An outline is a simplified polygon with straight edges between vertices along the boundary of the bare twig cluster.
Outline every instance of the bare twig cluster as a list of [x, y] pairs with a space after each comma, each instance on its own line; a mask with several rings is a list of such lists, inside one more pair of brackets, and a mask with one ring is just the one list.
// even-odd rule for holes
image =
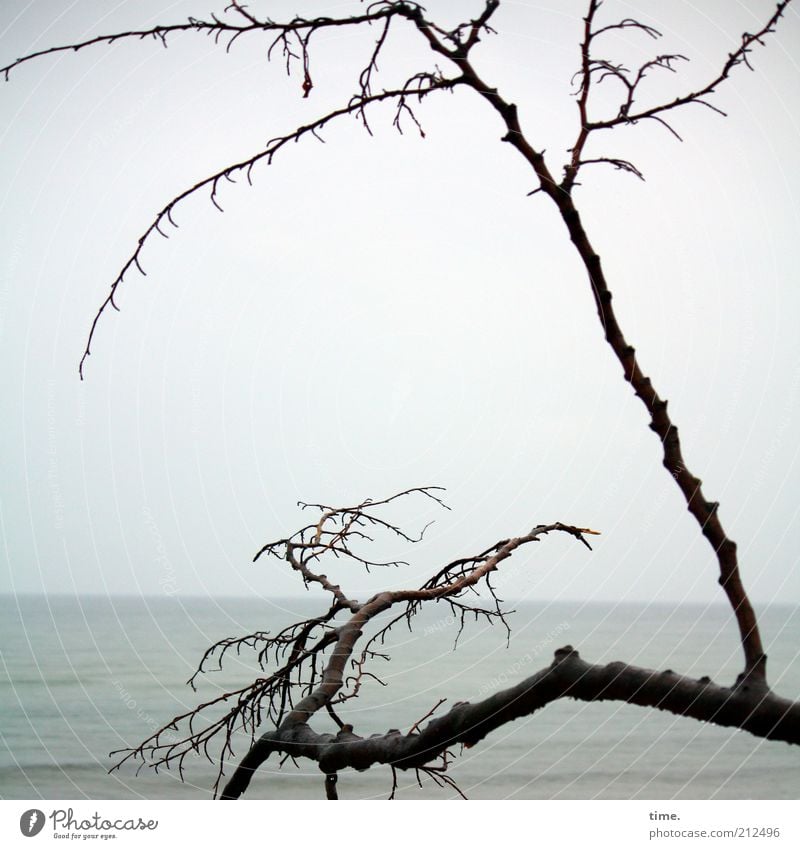
[[[330, 595], [329, 608], [318, 616], [292, 624], [273, 635], [263, 632], [219, 641], [206, 651], [190, 684], [202, 673], [220, 667], [227, 652], [255, 651], [259, 663], [271, 673], [244, 688], [221, 695], [176, 718], [135, 748], [114, 753], [122, 755], [116, 767], [132, 759], [156, 768], [176, 765], [181, 774], [187, 757], [198, 752], [217, 762], [217, 791], [227, 762], [233, 755], [234, 737], [243, 731], [251, 749], [256, 745], [256, 731], [265, 722], [282, 734], [299, 725], [305, 726], [322, 709], [340, 728], [339, 735], [353, 735], [353, 728], [339, 718], [335, 707], [357, 696], [365, 680], [381, 681], [368, 667], [370, 661], [384, 656], [376, 648], [400, 620], [412, 627], [414, 617], [426, 602], [445, 601], [462, 620], [469, 615], [497, 618], [507, 624], [501, 604], [488, 579], [516, 550], [553, 532], [565, 532], [589, 546], [584, 535], [597, 532], [558, 523], [537, 526], [525, 535], [499, 541], [479, 556], [462, 558], [445, 566], [418, 589], [384, 591], [360, 603], [320, 570], [324, 563], [340, 567], [350, 564], [366, 569], [404, 565], [401, 560], [377, 561], [361, 550], [383, 532], [409, 545], [420, 541], [425, 529], [418, 535], [410, 535], [381, 512], [403, 497], [422, 496], [445, 508], [438, 487], [417, 487], [378, 501], [368, 500], [345, 508], [301, 503], [300, 507], [318, 509], [320, 518], [289, 536], [264, 545], [254, 557], [271, 556], [287, 563], [307, 587], [317, 586]], [[442, 759], [438, 766], [425, 762], [414, 767], [443, 786], [453, 786], [445, 771], [451, 757], [445, 747], [431, 758]], [[383, 614], [396, 606], [403, 611], [377, 630], [359, 653], [355, 650], [366, 629]], [[482, 606], [480, 588], [487, 588], [494, 607]], [[413, 724], [410, 734], [440, 706]], [[219, 755], [211, 753], [212, 740], [218, 745]], [[290, 747], [282, 754], [294, 756]]]
[[[596, 21], [603, 0], [591, 0], [584, 21], [584, 34], [581, 46], [581, 67], [572, 80], [576, 83], [580, 122], [579, 133], [570, 151], [570, 162], [565, 166], [561, 189], [571, 192], [582, 165], [605, 163], [644, 179], [638, 168], [626, 160], [603, 156], [588, 159], [583, 156], [586, 145], [593, 132], [649, 120], [659, 123], [680, 141], [681, 137], [669, 122], [669, 113], [683, 106], [694, 104], [706, 107], [723, 116], [724, 112], [707, 99], [726, 80], [737, 65], [743, 64], [752, 70], [749, 59], [753, 46], [763, 44], [763, 38], [772, 32], [790, 1], [779, 2], [772, 16], [758, 32], [743, 34], [740, 45], [730, 53], [718, 75], [698, 90], [677, 96], [670, 101], [646, 105], [645, 80], [651, 72], [661, 70], [675, 73], [677, 63], [689, 61], [683, 54], [659, 54], [632, 71], [621, 64], [594, 55], [595, 44], [602, 34], [620, 30], [635, 30], [654, 40], [663, 37], [657, 29], [631, 17], [597, 27]], [[607, 80], [617, 82], [622, 94], [615, 116], [590, 117], [590, 95], [593, 89]]]

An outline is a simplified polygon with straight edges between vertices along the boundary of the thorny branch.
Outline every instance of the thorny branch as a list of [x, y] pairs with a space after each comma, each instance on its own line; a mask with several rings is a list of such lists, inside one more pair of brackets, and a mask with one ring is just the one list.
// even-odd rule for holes
[[271, 139], [263, 150], [241, 161], [228, 165], [220, 171], [200, 180], [173, 198], [157, 214], [155, 218], [139, 238], [135, 249], [111, 285], [109, 293], [93, 319], [84, 352], [79, 365], [79, 372], [82, 380], [85, 361], [91, 354], [91, 347], [100, 319], [109, 306], [119, 312], [115, 297], [127, 274], [134, 266], [144, 276], [147, 276], [140, 259], [147, 240], [156, 232], [167, 239], [168, 235], [163, 228], [167, 225], [178, 228], [173, 214], [176, 208], [182, 202], [202, 189], [208, 189], [210, 200], [219, 211], [224, 211], [218, 199], [218, 191], [222, 181], [236, 182], [235, 176], [243, 176], [251, 186], [253, 167], [260, 162], [271, 164], [275, 155], [290, 142], [297, 142], [309, 133], [320, 140], [319, 131], [329, 123], [344, 115], [357, 115], [367, 127], [366, 110], [370, 105], [395, 99], [397, 106], [394, 122], [399, 130], [401, 115], [406, 112], [419, 127], [409, 102], [410, 98], [420, 102], [427, 95], [438, 90], [451, 89], [460, 84], [461, 80], [441, 78], [428, 75], [423, 79], [417, 74], [399, 88], [370, 95], [356, 95], [343, 107], [332, 111], [310, 123], [298, 127], [289, 134]]
[[276, 22], [269, 18], [259, 19], [243, 4], [233, 2], [224, 10], [244, 19], [243, 24], [219, 18], [213, 14], [206, 20], [190, 17], [185, 23], [155, 26], [146, 30], [132, 30], [97, 36], [86, 40], [33, 52], [17, 59], [0, 69], [7, 81], [11, 71], [28, 62], [49, 55], [67, 52], [76, 52], [85, 48], [100, 45], [110, 45], [120, 41], [154, 39], [167, 48], [170, 36], [182, 33], [195, 33], [210, 36], [217, 43], [224, 41], [227, 53], [235, 41], [243, 35], [253, 33], [275, 33], [273, 45], [282, 45], [282, 53], [287, 62], [287, 72], [291, 70], [291, 59], [298, 59], [291, 49], [289, 39], [294, 36], [302, 46], [300, 50], [306, 53], [311, 36], [318, 31], [334, 27], [346, 27], [357, 26], [385, 20], [396, 15], [406, 15], [408, 10], [417, 5], [413, 3], [376, 2], [372, 4], [366, 13], [338, 18], [324, 16], [313, 18], [296, 17], [287, 23]]
[[[142, 253], [146, 243], [156, 232], [168, 239], [167, 226], [178, 227], [173, 215], [177, 206], [200, 190], [207, 189], [213, 206], [223, 211], [218, 199], [218, 190], [222, 181], [235, 182], [235, 177], [243, 175], [251, 186], [253, 167], [260, 162], [271, 163], [276, 153], [289, 142], [297, 142], [309, 133], [322, 141], [319, 131], [332, 121], [345, 115], [355, 115], [371, 134], [366, 111], [371, 105], [385, 101], [394, 101], [396, 105], [393, 126], [402, 134], [402, 119], [407, 117], [424, 136], [413, 106], [435, 90], [451, 90], [462, 81], [457, 78], [447, 79], [438, 70], [418, 72], [407, 79], [404, 84], [377, 92], [373, 90], [373, 78], [378, 69], [379, 57], [386, 44], [393, 17], [416, 18], [422, 13], [416, 3], [382, 0], [370, 5], [365, 13], [341, 17], [296, 18], [284, 23], [258, 18], [243, 4], [233, 2], [224, 10], [234, 16], [235, 20], [222, 19], [212, 14], [210, 20], [190, 18], [186, 23], [156, 26], [146, 30], [132, 30], [101, 36], [28, 54], [1, 68], [0, 72], [8, 80], [11, 71], [32, 60], [52, 54], [77, 51], [102, 44], [109, 45], [124, 40], [153, 38], [166, 47], [171, 36], [181, 33], [198, 33], [213, 37], [216, 43], [226, 38], [226, 52], [243, 35], [267, 33], [272, 39], [266, 55], [269, 61], [277, 47], [290, 75], [295, 64], [301, 67], [303, 97], [308, 97], [313, 87], [310, 69], [310, 41], [317, 32], [335, 27], [351, 27], [379, 23], [383, 26], [366, 66], [359, 76], [356, 92], [344, 106], [332, 110], [284, 135], [270, 140], [264, 149], [241, 161], [229, 164], [177, 194], [161, 209], [139, 238], [133, 252], [122, 266], [107, 295], [94, 317], [79, 365], [79, 374], [83, 380], [86, 359], [91, 355], [92, 344], [101, 318], [109, 307], [119, 312], [116, 296], [126, 274], [134, 268], [143, 275]], [[478, 31], [486, 24], [473, 21], [470, 25], [469, 45], [476, 43]], [[451, 35], [458, 41], [460, 26]]]
[[[661, 399], [649, 377], [645, 376], [635, 356], [635, 350], [625, 338], [612, 306], [612, 294], [602, 269], [600, 259], [582, 223], [571, 194], [589, 132], [637, 122], [648, 117], [663, 123], [662, 113], [693, 103], [708, 104], [705, 100], [739, 63], [749, 65], [748, 56], [753, 45], [762, 43], [765, 36], [771, 33], [791, 0], [782, 0], [766, 24], [755, 34], [744, 33], [738, 48], [729, 55], [720, 73], [704, 87], [670, 101], [640, 110], [632, 109], [635, 94], [649, 67], [671, 67], [671, 62], [663, 59], [640, 68], [623, 103], [625, 113], [605, 121], [591, 121], [587, 111], [594, 64], [591, 47], [596, 34], [593, 27], [600, 0], [590, 0], [581, 48], [582, 62], [581, 81], [578, 93], [580, 128], [563, 181], [558, 183], [545, 160], [544, 153], [531, 144], [521, 126], [516, 105], [507, 101], [478, 75], [468, 57], [444, 47], [419, 13], [413, 20], [435, 51], [447, 55], [458, 67], [465, 85], [486, 100], [504, 122], [507, 131], [503, 139], [517, 150], [534, 171], [539, 183], [538, 189], [554, 203], [586, 270], [605, 337], [624, 369], [624, 375], [650, 414], [650, 427], [660, 438], [663, 448], [663, 464], [678, 485], [692, 514], [716, 555], [720, 573], [719, 581], [729, 600], [738, 624], [745, 662], [742, 678], [766, 688], [766, 660], [755, 614], [741, 580], [735, 544], [726, 534], [718, 516], [719, 503], [707, 500], [701, 491], [701, 481], [689, 469], [684, 459], [676, 427], [667, 412], [667, 401]], [[653, 38], [659, 34], [653, 29], [630, 18], [605, 28], [634, 28]], [[636, 167], [617, 159], [611, 163], [636, 174]]]
[[[677, 428], [667, 412], [667, 402], [659, 396], [650, 378], [643, 373], [632, 346], [626, 340], [612, 307], [612, 294], [601, 266], [600, 258], [590, 240], [571, 195], [580, 166], [592, 162], [605, 162], [642, 177], [637, 168], [627, 161], [604, 157], [582, 160], [582, 153], [591, 132], [649, 119], [660, 122], [677, 135], [663, 117], [665, 113], [685, 105], [697, 103], [722, 112], [706, 100], [740, 63], [750, 67], [748, 56], [754, 44], [763, 44], [764, 37], [772, 32], [791, 0], [782, 0], [764, 26], [755, 34], [745, 33], [738, 48], [730, 53], [719, 74], [699, 90], [650, 107], [635, 109], [635, 98], [648, 70], [655, 67], [673, 70], [672, 64], [682, 56], [662, 55], [642, 65], [632, 78], [619, 66], [593, 58], [591, 50], [595, 37], [611, 28], [637, 28], [654, 39], [661, 35], [654, 29], [630, 18], [594, 31], [595, 16], [600, 5], [599, 0], [590, 0], [581, 48], [582, 65], [578, 92], [579, 132], [561, 183], [557, 185], [544, 160], [544, 156], [530, 145], [521, 130], [515, 108], [495, 93], [485, 95], [503, 118], [509, 131], [505, 138], [523, 155], [539, 178], [539, 189], [554, 202], [588, 274], [596, 306], [606, 339], [623, 367], [625, 377], [650, 414], [650, 427], [660, 438], [663, 448], [663, 464], [678, 485], [694, 518], [716, 554], [720, 573], [719, 582], [728, 597], [739, 627], [745, 662], [742, 678], [766, 688], [766, 660], [755, 614], [741, 580], [735, 544], [724, 530], [718, 515], [719, 503], [707, 500], [701, 490], [702, 481], [690, 471], [683, 456]], [[599, 71], [601, 80], [608, 75], [623, 82], [626, 94], [617, 115], [611, 119], [592, 121], [587, 110], [593, 75]]]

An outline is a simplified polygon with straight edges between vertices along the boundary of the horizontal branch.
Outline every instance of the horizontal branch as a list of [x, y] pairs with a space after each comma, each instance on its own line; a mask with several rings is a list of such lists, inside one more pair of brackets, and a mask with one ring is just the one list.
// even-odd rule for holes
[[423, 730], [404, 734], [396, 730], [362, 739], [346, 725], [336, 734], [317, 734], [305, 723], [285, 727], [263, 735], [243, 760], [223, 790], [222, 799], [239, 798], [246, 789], [254, 772], [274, 752], [315, 760], [324, 774], [332, 774], [346, 768], [365, 770], [377, 764], [387, 764], [396, 769], [419, 769], [441, 755], [445, 750], [459, 743], [469, 748], [503, 725], [528, 715], [559, 699], [570, 698], [586, 702], [615, 701], [661, 710], [723, 727], [739, 728], [759, 737], [800, 745], [800, 704], [777, 696], [765, 687], [738, 685], [732, 688], [716, 685], [708, 678], [693, 679], [668, 670], [660, 672], [619, 662], [595, 666], [584, 661], [570, 645], [556, 651], [553, 663], [511, 688], [496, 693], [477, 703], [457, 703], [448, 713], [429, 722]]
[[[75, 52], [90, 47], [104, 44], [109, 45], [125, 40], [135, 40], [154, 39], [166, 47], [168, 37], [175, 34], [191, 32], [212, 36], [217, 41], [227, 36], [227, 50], [237, 38], [246, 33], [261, 32], [278, 32], [279, 36], [294, 33], [309, 33], [326, 28], [345, 26], [357, 26], [388, 18], [398, 14], [408, 17], [408, 12], [402, 5], [377, 4], [366, 13], [340, 18], [321, 17], [313, 18], [295, 18], [287, 23], [276, 22], [269, 19], [260, 20], [248, 13], [243, 15], [247, 23], [237, 24], [221, 20], [214, 16], [208, 21], [190, 17], [185, 23], [161, 25], [142, 30], [133, 30], [97, 36], [83, 41], [52, 47], [24, 55], [0, 69], [0, 73], [8, 80], [10, 72], [22, 64], [48, 55], [69, 52]], [[242, 14], [242, 7], [233, 3], [230, 8]]]

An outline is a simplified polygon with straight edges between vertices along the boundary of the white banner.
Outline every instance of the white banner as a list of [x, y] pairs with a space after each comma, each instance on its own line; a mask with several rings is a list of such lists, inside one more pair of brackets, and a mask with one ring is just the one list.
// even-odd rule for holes
[[491, 847], [504, 842], [541, 847], [609, 846], [619, 849], [659, 846], [769, 847], [800, 846], [800, 805], [793, 801], [692, 801], [670, 802], [609, 801], [429, 802], [342, 802], [348, 810], [320, 810], [328, 802], [240, 801], [229, 803], [186, 801], [64, 801], [23, 800], [0, 802], [0, 844], [5, 847], [52, 845], [53, 840], [134, 847], [230, 847], [233, 841], [259, 841], [259, 845], [318, 845], [326, 849], [352, 849], [353, 843], [393, 847], [406, 838], [428, 847], [453, 845]]

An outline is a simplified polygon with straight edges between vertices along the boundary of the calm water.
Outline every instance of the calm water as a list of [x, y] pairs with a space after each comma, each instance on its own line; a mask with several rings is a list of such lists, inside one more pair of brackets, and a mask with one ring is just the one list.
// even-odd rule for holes
[[[224, 672], [212, 674], [196, 696], [185, 684], [206, 646], [219, 638], [279, 627], [295, 615], [321, 612], [309, 599], [273, 603], [239, 600], [28, 597], [0, 597], [2, 664], [0, 671], [0, 796], [4, 798], [208, 798], [214, 771], [200, 758], [188, 763], [183, 784], [175, 773], [128, 769], [108, 775], [109, 751], [139, 742], [163, 723], [224, 687], [242, 686], [254, 677], [251, 658], [233, 659]], [[469, 798], [798, 798], [800, 794], [800, 749], [763, 741], [748, 735], [626, 705], [560, 702], [502, 729], [459, 757], [451, 772]], [[387, 650], [392, 661], [374, 663], [387, 685], [367, 684], [347, 717], [361, 734], [409, 727], [442, 697], [454, 701], [476, 699], [521, 679], [549, 663], [554, 649], [570, 642], [591, 662], [622, 660], [732, 682], [740, 663], [735, 631], [728, 608], [526, 603], [512, 616], [514, 635], [507, 649], [503, 632], [477, 625], [464, 631], [455, 654], [452, 650], [456, 629], [444, 610], [436, 606], [421, 620], [414, 636], [398, 627]], [[800, 698], [800, 610], [775, 606], [761, 612], [762, 631], [768, 646], [772, 686], [784, 696]], [[313, 765], [288, 763], [281, 769], [270, 759], [254, 780], [249, 798], [321, 798], [322, 778]], [[339, 775], [341, 798], [386, 798], [392, 785], [388, 768]], [[427, 786], [421, 791], [411, 775], [401, 777], [400, 798], [447, 798], [453, 793]], [[323, 720], [314, 727], [328, 730]]]

